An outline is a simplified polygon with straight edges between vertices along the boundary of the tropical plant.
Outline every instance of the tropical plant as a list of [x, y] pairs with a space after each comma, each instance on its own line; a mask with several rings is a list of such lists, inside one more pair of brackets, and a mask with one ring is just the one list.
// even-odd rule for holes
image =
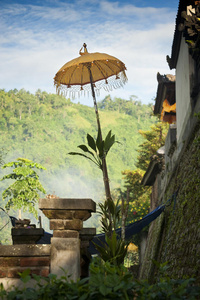
[[[104, 141], [102, 138], [101, 131], [99, 127], [98, 128], [98, 132], [96, 140], [89, 134], [87, 134], [87, 141], [88, 145], [83, 144], [76, 147], [80, 148], [85, 154], [77, 152], [71, 152], [68, 154], [73, 155], [78, 155], [83, 157], [93, 162], [98, 168], [102, 170], [106, 197], [106, 200], [110, 200], [112, 201], [109, 182], [107, 170], [106, 161], [105, 159], [108, 153], [111, 148], [116, 142], [118, 143], [120, 142], [115, 141], [115, 135], [112, 135], [112, 131], [110, 130], [107, 135]], [[109, 210], [109, 205], [108, 207], [108, 212], [110, 224], [112, 224], [111, 219], [111, 213]]]
[[14, 168], [12, 173], [3, 176], [0, 180], [2, 181], [7, 179], [10, 180], [16, 180], [10, 186], [3, 191], [2, 196], [3, 200], [7, 202], [5, 207], [8, 211], [11, 207], [17, 209], [23, 209], [23, 211], [28, 211], [33, 214], [37, 219], [37, 211], [35, 206], [39, 199], [39, 192], [46, 193], [45, 189], [43, 187], [39, 181], [39, 176], [34, 169], [40, 169], [47, 170], [43, 166], [30, 160], [23, 158], [18, 158], [17, 161], [10, 162], [2, 166], [3, 169], [12, 167]]
[[91, 262], [90, 267], [89, 290], [90, 291], [88, 299], [99, 299], [133, 299], [134, 293], [132, 289], [133, 285], [133, 277], [123, 265], [119, 266], [108, 261], [103, 263], [101, 259], [96, 258]]
[[105, 234], [105, 242], [101, 241], [97, 244], [98, 243], [94, 243], [94, 244], [96, 248], [99, 253], [99, 255], [104, 262], [109, 262], [111, 263], [119, 266], [123, 264], [125, 256], [126, 256], [127, 252], [127, 245], [125, 241], [116, 233], [117, 225], [119, 222], [121, 210], [118, 200], [115, 204], [112, 199], [106, 199], [104, 203], [100, 203], [99, 205], [100, 209], [102, 230]]
[[100, 136], [100, 132], [98, 130], [98, 134], [96, 140], [89, 134], [87, 134], [87, 141], [88, 145], [84, 145], [84, 144], [77, 146], [77, 147], [81, 149], [85, 154], [77, 152], [70, 152], [67, 154], [72, 155], [78, 155], [84, 157], [89, 160], [93, 162], [97, 167], [103, 171], [103, 158], [105, 158], [111, 148], [116, 142], [118, 143], [120, 142], [115, 141], [115, 135], [112, 135], [112, 131], [110, 130], [107, 135], [105, 139], [106, 140], [101, 140]]
[[105, 243], [102, 242], [100, 246], [96, 243], [94, 243], [95, 246], [99, 253], [99, 255], [104, 262], [110, 262], [110, 263], [118, 266], [122, 265], [127, 254], [127, 245], [125, 241], [124, 241], [118, 236], [117, 235], [116, 231], [113, 231], [111, 235], [107, 234], [105, 234]]
[[[99, 213], [101, 216], [101, 228], [104, 233], [107, 233], [112, 231], [116, 229], [120, 219], [120, 212], [121, 210], [119, 204], [119, 199], [115, 204], [115, 202], [109, 199], [107, 200], [105, 200], [104, 203], [99, 203], [99, 207], [100, 209]], [[109, 212], [110, 212], [112, 220], [112, 222], [109, 222]]]

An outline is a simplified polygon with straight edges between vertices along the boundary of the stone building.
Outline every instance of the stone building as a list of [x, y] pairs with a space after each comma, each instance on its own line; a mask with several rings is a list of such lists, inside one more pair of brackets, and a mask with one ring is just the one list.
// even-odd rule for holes
[[157, 156], [163, 156], [163, 161], [151, 161], [149, 167], [144, 176], [142, 183], [146, 185], [153, 185], [152, 192], [151, 205], [152, 209], [157, 205], [164, 203], [170, 199], [164, 213], [157, 218], [151, 225], [149, 230], [144, 260], [140, 272], [140, 278], [145, 278], [151, 281], [156, 280], [157, 268], [153, 262], [155, 260], [162, 263], [167, 261], [169, 266], [168, 273], [172, 278], [195, 277], [200, 284], [200, 171], [200, 35], [198, 31], [200, 27], [199, 17], [200, 15], [200, 1], [180, 0], [178, 10], [172, 47], [171, 56], [167, 56], [167, 61], [170, 69], [175, 69], [175, 76], [158, 74], [158, 87], [154, 113], [158, 114], [163, 113], [163, 121], [170, 122], [169, 131], [166, 140], [164, 149], [159, 149]]

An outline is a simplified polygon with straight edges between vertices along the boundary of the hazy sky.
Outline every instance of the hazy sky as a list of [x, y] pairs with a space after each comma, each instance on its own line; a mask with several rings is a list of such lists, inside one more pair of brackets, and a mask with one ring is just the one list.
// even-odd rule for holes
[[[53, 78], [56, 72], [68, 61], [78, 56], [83, 43], [87, 43], [89, 52], [101, 52], [109, 54], [118, 58], [124, 62], [127, 68], [128, 83], [123, 88], [115, 90], [109, 94], [113, 97], [120, 97], [128, 100], [131, 95], [136, 95], [144, 103], [149, 103], [156, 94], [157, 86], [156, 75], [158, 71], [162, 74], [174, 74], [174, 71], [170, 71], [166, 60], [166, 55], [170, 55], [175, 25], [175, 21], [178, 5], [178, 0], [171, 0], [167, 1], [161, 0], [128, 0], [119, 1], [107, 0], [77, 0], [73, 1], [65, 0], [0, 0], [0, 87], [9, 90], [15, 88], [19, 89], [24, 88], [33, 94], [39, 88], [50, 93], [55, 93]], [[77, 100], [86, 105], [92, 105], [91, 97], [87, 98], [81, 98]], [[107, 93], [102, 90], [97, 100], [101, 100]]]

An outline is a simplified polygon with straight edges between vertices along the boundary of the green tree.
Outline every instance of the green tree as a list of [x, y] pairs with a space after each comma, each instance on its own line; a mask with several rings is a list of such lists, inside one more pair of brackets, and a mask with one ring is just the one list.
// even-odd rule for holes
[[141, 181], [145, 172], [143, 170], [139, 169], [134, 169], [136, 170], [126, 170], [122, 171], [122, 175], [124, 175], [123, 180], [124, 178], [125, 183], [125, 185], [124, 183], [126, 189], [129, 189], [131, 198], [136, 200], [137, 199], [141, 197], [144, 193], [146, 189], [144, 186], [141, 186]]
[[[127, 219], [127, 224], [132, 223], [141, 219], [148, 214], [150, 207], [150, 201], [151, 187], [147, 187], [140, 184], [151, 159], [154, 158], [160, 159], [156, 153], [159, 148], [164, 145], [168, 127], [168, 124], [163, 123], [159, 122], [159, 123], [152, 125], [150, 130], [146, 131], [139, 130], [145, 141], [139, 145], [138, 154], [136, 165], [138, 168], [134, 170], [124, 170], [122, 173], [124, 181], [124, 189], [126, 190], [128, 189], [130, 193], [130, 197], [128, 214]], [[136, 234], [133, 239], [135, 244], [139, 246], [140, 240], [140, 234]], [[120, 192], [123, 196], [127, 192], [121, 191]]]
[[0, 151], [0, 164], [1, 166], [4, 162], [4, 159], [6, 154], [6, 150], [3, 148], [1, 148]]
[[142, 179], [145, 172], [141, 169], [137, 169], [132, 171], [130, 170], [126, 170], [121, 173], [124, 175], [125, 185], [125, 187], [129, 189], [130, 193], [129, 210], [127, 220], [128, 223], [131, 223], [137, 221], [141, 219], [147, 214], [148, 214], [150, 206], [150, 201], [151, 187], [147, 187], [142, 185], [141, 184]]
[[33, 214], [37, 219], [37, 211], [35, 206], [39, 199], [39, 192], [46, 193], [45, 189], [43, 187], [39, 181], [39, 177], [34, 169], [40, 169], [47, 170], [43, 166], [30, 160], [23, 158], [18, 158], [17, 161], [10, 162], [2, 166], [3, 169], [13, 167], [13, 172], [7, 175], [3, 176], [0, 180], [11, 179], [16, 181], [3, 191], [2, 196], [3, 200], [7, 202], [5, 207], [8, 211], [11, 207], [17, 209], [23, 209], [23, 211], [28, 211]]
[[136, 166], [141, 169], [145, 171], [147, 170], [151, 157], [156, 154], [156, 151], [165, 144], [165, 140], [168, 130], [168, 123], [158, 122], [150, 127], [151, 129], [147, 131], [139, 130], [139, 133], [144, 137], [145, 141], [141, 144], [140, 143], [139, 148], [137, 151], [139, 154], [137, 158], [138, 162], [137, 160]]

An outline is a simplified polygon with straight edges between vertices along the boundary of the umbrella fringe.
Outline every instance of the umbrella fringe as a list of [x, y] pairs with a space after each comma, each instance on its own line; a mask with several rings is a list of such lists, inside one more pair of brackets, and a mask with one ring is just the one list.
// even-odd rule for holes
[[[104, 81], [99, 81], [95, 82], [95, 86], [94, 89], [97, 96], [100, 96], [100, 89], [103, 87], [105, 91], [109, 92], [115, 89], [123, 87], [126, 82], [127, 82], [127, 78], [125, 72], [123, 71], [118, 74], [117, 75], [118, 79], [117, 80], [115, 75], [110, 77]], [[55, 83], [56, 89], [56, 93], [65, 97], [69, 96], [68, 97], [74, 100], [78, 94], [79, 99], [83, 94], [85, 98], [85, 95], [89, 96], [91, 92], [90, 85], [91, 84], [82, 85], [84, 86], [78, 85], [72, 85], [69, 87], [65, 86], [67, 85], [59, 84]]]

